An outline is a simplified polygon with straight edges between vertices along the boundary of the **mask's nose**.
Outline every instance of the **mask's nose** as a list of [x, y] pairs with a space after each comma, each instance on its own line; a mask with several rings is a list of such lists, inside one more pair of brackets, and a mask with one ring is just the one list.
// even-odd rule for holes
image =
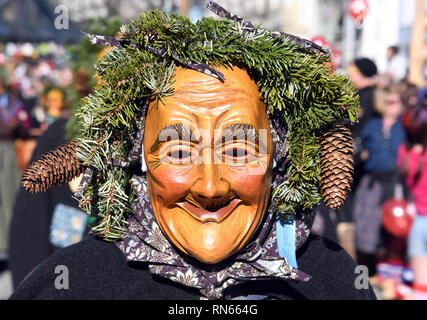
[[191, 195], [196, 204], [210, 211], [214, 211], [228, 204], [232, 197], [229, 183], [221, 175], [221, 169], [219, 164], [209, 163], [201, 163], [198, 167], [199, 174], [198, 178], [191, 188]]

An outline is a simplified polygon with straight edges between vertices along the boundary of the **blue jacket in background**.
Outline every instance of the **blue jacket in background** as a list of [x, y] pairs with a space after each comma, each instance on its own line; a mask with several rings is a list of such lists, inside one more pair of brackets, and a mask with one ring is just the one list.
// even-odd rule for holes
[[380, 117], [374, 117], [365, 124], [361, 136], [363, 148], [369, 150], [369, 156], [364, 167], [365, 171], [388, 171], [396, 168], [396, 159], [399, 145], [404, 142], [406, 138], [406, 134], [402, 124], [401, 118], [396, 121], [391, 128], [388, 136], [384, 134], [382, 120]]

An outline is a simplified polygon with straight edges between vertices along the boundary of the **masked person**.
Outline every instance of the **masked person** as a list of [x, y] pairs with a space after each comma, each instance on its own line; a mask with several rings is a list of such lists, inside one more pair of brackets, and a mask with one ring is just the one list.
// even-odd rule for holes
[[[88, 212], [93, 235], [78, 244], [56, 252], [27, 277], [12, 295], [12, 299], [294, 299], [375, 299], [369, 283], [358, 283], [355, 263], [338, 245], [310, 234], [314, 207], [322, 198], [329, 207], [342, 205], [345, 190], [351, 182], [341, 183], [349, 178], [351, 153], [347, 147], [350, 133], [338, 123], [357, 115], [358, 101], [347, 78], [328, 70], [329, 54], [310, 42], [289, 35], [259, 30], [210, 1], [207, 6], [226, 19], [202, 19], [194, 25], [186, 18], [157, 11], [148, 12], [131, 25], [123, 27], [118, 38], [91, 35], [92, 42], [114, 46], [97, 65], [101, 85], [93, 94], [84, 99], [80, 110], [83, 138], [53, 151], [31, 166], [24, 175], [23, 184], [29, 191], [42, 191], [85, 170], [78, 193], [81, 208]], [[54, 270], [59, 265], [64, 267], [69, 277], [66, 291], [57, 289]], [[70, 167], [62, 172], [50, 167], [52, 162]], [[340, 178], [336, 179], [330, 165], [339, 170]], [[325, 169], [321, 182], [320, 161]], [[44, 176], [45, 171], [54, 173], [52, 178]]]

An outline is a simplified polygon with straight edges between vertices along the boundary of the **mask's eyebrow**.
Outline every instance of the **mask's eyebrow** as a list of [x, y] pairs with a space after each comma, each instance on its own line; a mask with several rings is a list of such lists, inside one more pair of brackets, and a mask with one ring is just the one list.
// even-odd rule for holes
[[259, 145], [262, 150], [267, 150], [266, 143], [268, 141], [264, 141], [264, 134], [260, 140], [260, 136], [254, 126], [247, 124], [233, 124], [226, 127], [223, 132], [221, 142], [223, 143], [235, 140], [241, 140], [250, 141], [255, 144]]
[[191, 128], [185, 124], [179, 123], [169, 125], [163, 128], [160, 132], [158, 136], [153, 144], [150, 149], [152, 152], [158, 149], [161, 144], [165, 142], [176, 140], [191, 142], [197, 143], [201, 142], [199, 140], [195, 139], [194, 134]]

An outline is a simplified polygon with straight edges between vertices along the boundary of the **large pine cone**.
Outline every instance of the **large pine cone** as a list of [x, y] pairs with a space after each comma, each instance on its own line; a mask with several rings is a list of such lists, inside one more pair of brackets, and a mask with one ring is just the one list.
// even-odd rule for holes
[[69, 142], [53, 150], [52, 150], [40, 157], [40, 159], [32, 163], [25, 171], [22, 178], [22, 186], [28, 191], [34, 193], [43, 192], [55, 186], [57, 186], [70, 181], [83, 172], [83, 168], [76, 156], [75, 151], [78, 146], [76, 142]]
[[335, 125], [332, 129], [325, 131], [320, 137], [321, 181], [321, 189], [324, 202], [327, 207], [335, 210], [342, 207], [347, 197], [347, 191], [351, 191], [351, 184], [353, 180], [354, 167], [353, 150], [353, 142], [350, 130], [343, 125]]

